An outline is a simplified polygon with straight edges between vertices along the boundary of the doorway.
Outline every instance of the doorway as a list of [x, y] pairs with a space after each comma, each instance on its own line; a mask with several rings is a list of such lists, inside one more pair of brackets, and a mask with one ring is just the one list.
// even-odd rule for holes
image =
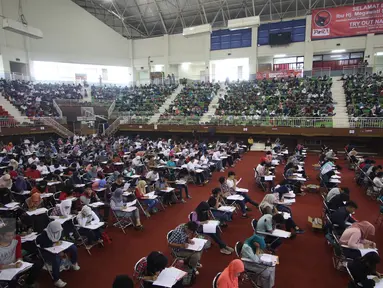
[[14, 80], [29, 80], [29, 69], [27, 64], [18, 62], [10, 61], [10, 68], [13, 81]]

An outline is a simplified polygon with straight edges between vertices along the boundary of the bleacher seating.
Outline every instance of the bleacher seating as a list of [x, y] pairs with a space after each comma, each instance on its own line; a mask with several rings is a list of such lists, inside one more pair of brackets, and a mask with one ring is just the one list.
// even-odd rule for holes
[[58, 116], [56, 111], [53, 106], [53, 99], [78, 99], [82, 98], [81, 89], [81, 84], [54, 84], [34, 83], [29, 81], [13, 80], [12, 81], [1, 79], [0, 82], [0, 89], [4, 97], [10, 101], [24, 115], [31, 117], [54, 116]]
[[381, 73], [378, 74], [359, 74], [355, 75], [343, 76], [342, 79], [345, 80], [343, 86], [345, 91], [346, 97], [347, 111], [349, 116], [356, 117], [383, 117], [383, 110], [380, 108], [383, 103], [383, 84], [382, 82], [383, 78]]
[[331, 90], [332, 82], [331, 78], [326, 77], [312, 78], [292, 78], [281, 79], [234, 82], [228, 84], [227, 94], [219, 100], [219, 106], [216, 112], [216, 116], [211, 119], [213, 124], [219, 122], [241, 124], [251, 124], [262, 125], [262, 121], [269, 122], [273, 117], [277, 117], [285, 119], [292, 117], [325, 117], [332, 116], [334, 108]]
[[201, 83], [197, 83], [186, 85], [183, 89], [177, 96], [174, 101], [164, 113], [160, 117], [159, 122], [164, 124], [168, 123], [177, 124], [184, 124], [186, 120], [187, 124], [198, 123], [203, 114], [207, 112], [209, 104], [220, 87], [218, 83], [214, 84], [207, 82], [203, 82]]

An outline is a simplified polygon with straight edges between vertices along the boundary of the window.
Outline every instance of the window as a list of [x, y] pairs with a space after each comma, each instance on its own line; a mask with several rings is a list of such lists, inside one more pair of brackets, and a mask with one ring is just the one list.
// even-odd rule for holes
[[303, 69], [304, 63], [304, 57], [300, 56], [301, 57], [292, 57], [278, 58], [274, 58], [273, 63], [273, 69], [274, 71], [291, 70], [298, 70]]
[[331, 70], [343, 70], [344, 67], [353, 66], [358, 65], [360, 62], [364, 57], [364, 52], [353, 52], [351, 53], [332, 54], [320, 55], [315, 55], [313, 58], [313, 68], [331, 68]]
[[269, 45], [269, 34], [272, 33], [287, 32], [291, 32], [291, 42], [305, 42], [306, 19], [298, 19], [300, 20], [285, 21], [273, 23], [269, 23], [261, 24], [258, 29], [258, 45]]
[[252, 35], [251, 37], [252, 32], [251, 27], [247, 29], [233, 30], [224, 29], [226, 30], [220, 30], [214, 31], [211, 35], [211, 51], [217, 50], [232, 49], [238, 48], [251, 47], [252, 39]]
[[314, 63], [316, 61], [322, 61], [323, 59], [323, 55], [314, 55], [313, 58]]

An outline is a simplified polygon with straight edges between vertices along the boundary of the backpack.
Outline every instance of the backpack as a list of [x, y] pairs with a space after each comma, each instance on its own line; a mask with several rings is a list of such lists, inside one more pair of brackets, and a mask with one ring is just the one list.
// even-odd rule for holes
[[186, 274], [187, 272], [186, 276], [183, 277], [182, 282], [182, 283], [185, 287], [189, 287], [194, 285], [196, 280], [196, 274], [194, 269], [187, 267], [187, 269], [185, 269]]

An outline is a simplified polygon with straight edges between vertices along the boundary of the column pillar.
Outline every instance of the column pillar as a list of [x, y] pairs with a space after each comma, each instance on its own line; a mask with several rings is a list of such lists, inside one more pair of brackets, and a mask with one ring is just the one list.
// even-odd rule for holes
[[258, 27], [252, 27], [252, 39], [251, 52], [249, 58], [249, 79], [252, 80], [256, 79], [256, 73], [258, 69], [257, 68], [258, 46], [257, 42], [258, 40]]
[[170, 35], [166, 34], [163, 36], [164, 46], [164, 77], [166, 78], [170, 71], [169, 64], [169, 36]]
[[373, 34], [367, 34], [366, 41], [364, 57], [364, 60], [367, 60], [369, 64], [367, 67], [367, 71], [372, 71], [371, 69], [373, 68], [375, 63], [374, 46], [374, 41], [375, 35]]
[[310, 15], [306, 16], [306, 23], [305, 40], [305, 44], [304, 63], [304, 73], [306, 73], [309, 75], [311, 75], [313, 64], [313, 54], [314, 54], [312, 41], [311, 40], [311, 31], [312, 17], [313, 16]]
[[205, 76], [205, 80], [207, 81], [211, 81], [215, 78], [214, 75], [211, 75], [212, 77], [211, 78], [213, 79], [210, 79], [210, 44], [211, 37], [210, 33], [207, 33], [204, 38], [204, 54]]
[[134, 50], [133, 41], [135, 40], [130, 39], [129, 42], [129, 58], [131, 70], [131, 77], [132, 85], [135, 85], [137, 80], [137, 71], [134, 64]]

